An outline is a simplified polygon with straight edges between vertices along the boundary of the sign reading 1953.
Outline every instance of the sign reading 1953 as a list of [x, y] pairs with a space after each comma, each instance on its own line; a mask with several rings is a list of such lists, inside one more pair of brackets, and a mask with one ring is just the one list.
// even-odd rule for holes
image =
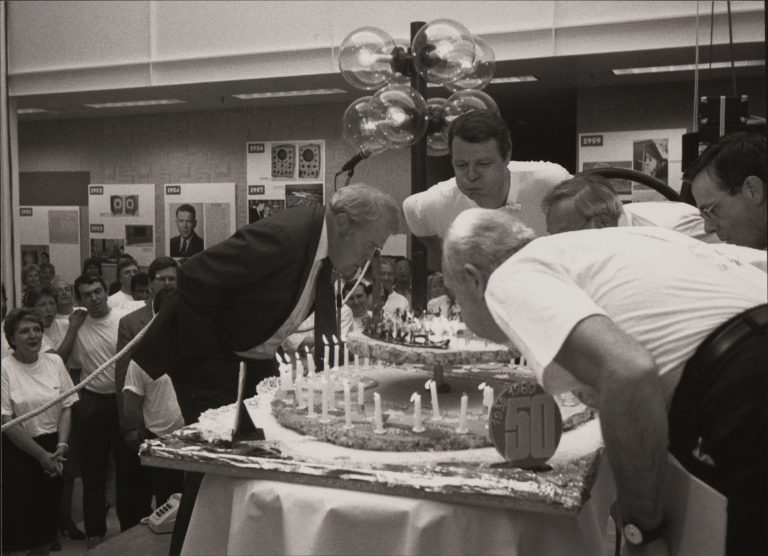
[[596, 147], [603, 146], [603, 135], [581, 135], [581, 147]]
[[177, 185], [173, 185], [171, 186], [166, 186], [166, 195], [180, 195], [181, 193], [181, 187]]
[[89, 191], [90, 195], [101, 195], [105, 192], [102, 186], [90, 186]]
[[526, 468], [540, 467], [553, 456], [559, 444], [562, 433], [562, 416], [553, 396], [547, 394], [538, 384], [521, 382], [509, 387], [497, 397], [491, 410], [489, 430], [494, 446], [504, 458], [517, 467]]

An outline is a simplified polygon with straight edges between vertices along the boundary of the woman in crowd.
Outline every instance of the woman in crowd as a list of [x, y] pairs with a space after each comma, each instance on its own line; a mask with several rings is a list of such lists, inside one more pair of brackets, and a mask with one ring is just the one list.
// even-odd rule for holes
[[[77, 400], [77, 395], [73, 394], [41, 414], [10, 428], [2, 434], [2, 501], [4, 510], [2, 514], [2, 545], [4, 553], [48, 554], [50, 545], [56, 540], [61, 492], [63, 463], [67, 455], [71, 418], [71, 407]], [[3, 326], [6, 339], [14, 350], [12, 355], [2, 360], [2, 424], [38, 408], [74, 386], [60, 357], [54, 354], [41, 353], [43, 319], [35, 309], [22, 308], [10, 311]]]
[[41, 286], [51, 286], [56, 274], [55, 267], [52, 263], [48, 262], [41, 262], [39, 265], [39, 270], [40, 282]]
[[[345, 339], [347, 334], [354, 331], [360, 331], [364, 328], [366, 319], [370, 318], [372, 314], [370, 310], [370, 296], [373, 289], [371, 285], [363, 281], [352, 291], [355, 281], [348, 281], [343, 288], [343, 296], [345, 297], [349, 294], [346, 304], [342, 309], [341, 316], [341, 333], [342, 339]], [[353, 292], [349, 295], [350, 290]]]
[[101, 263], [98, 259], [94, 258], [87, 258], [84, 263], [82, 270], [82, 274], [91, 276], [100, 277], [102, 276], [102, 268]]
[[56, 298], [57, 310], [57, 319], [67, 319], [74, 309], [74, 299], [72, 286], [62, 279], [57, 277], [53, 280], [52, 289]]
[[22, 304], [25, 304], [26, 296], [33, 291], [39, 290], [41, 286], [40, 279], [40, 267], [36, 264], [28, 264], [23, 267], [21, 271], [22, 289]]

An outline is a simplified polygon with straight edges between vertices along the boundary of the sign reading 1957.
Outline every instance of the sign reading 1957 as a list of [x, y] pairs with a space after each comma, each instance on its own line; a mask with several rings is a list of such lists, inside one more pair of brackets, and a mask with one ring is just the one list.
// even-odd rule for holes
[[166, 186], [166, 195], [180, 195], [181, 193], [181, 187], [177, 185], [172, 185], [174, 186]]
[[596, 147], [603, 146], [603, 135], [581, 135], [581, 147]]
[[104, 191], [102, 186], [90, 186], [89, 191], [90, 195], [101, 195], [105, 192]]

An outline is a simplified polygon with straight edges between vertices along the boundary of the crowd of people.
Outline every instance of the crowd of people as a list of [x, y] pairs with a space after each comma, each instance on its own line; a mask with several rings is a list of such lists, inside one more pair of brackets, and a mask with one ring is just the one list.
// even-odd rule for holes
[[[768, 554], [768, 453], [766, 257], [766, 135], [746, 132], [728, 135], [711, 145], [686, 173], [698, 206], [672, 202], [622, 204], [607, 180], [593, 175], [573, 175], [555, 163], [513, 161], [509, 129], [497, 114], [480, 110], [458, 117], [449, 129], [449, 145], [455, 176], [399, 203], [375, 187], [355, 183], [336, 192], [326, 207], [298, 207], [246, 225], [228, 239], [187, 259], [181, 267], [170, 257], [155, 258], [145, 275], [131, 257], [118, 261], [114, 291], [106, 287], [98, 261], [87, 260], [73, 287], [57, 278], [52, 267], [23, 267], [24, 307], [10, 312], [3, 327], [10, 355], [3, 358], [3, 423], [65, 390], [84, 377], [94, 377], [82, 390], [34, 419], [8, 431], [2, 441], [15, 446], [3, 474], [26, 467], [24, 478], [52, 503], [44, 525], [30, 533], [39, 516], [12, 530], [3, 522], [3, 545], [26, 548], [50, 546], [71, 508], [58, 509], [69, 467], [78, 459], [83, 480], [84, 533], [94, 545], [104, 538], [108, 459], [114, 460], [117, 513], [122, 530], [132, 526], [175, 491], [184, 491], [170, 550], [179, 554], [202, 476], [142, 468], [136, 452], [142, 441], [196, 421], [202, 412], [237, 400], [239, 362], [246, 362], [246, 392], [277, 372], [275, 356], [279, 351], [314, 357], [317, 370], [325, 367], [321, 338], [362, 329], [376, 307], [390, 313], [412, 311], [410, 260], [381, 257], [376, 284], [369, 275], [357, 281], [355, 274], [404, 223], [443, 262], [427, 276], [429, 312], [449, 317], [459, 314], [475, 334], [520, 350], [544, 388], [553, 395], [570, 391], [597, 410], [618, 496], [616, 518], [629, 554], [665, 554], [663, 501], [665, 461], [672, 453], [688, 471], [728, 497], [727, 554]], [[95, 371], [143, 332], [143, 337], [115, 367], [95, 376]], [[194, 212], [184, 205], [176, 213], [194, 223]], [[20, 491], [4, 488], [3, 504]], [[241, 432], [260, 433], [248, 419]], [[40, 381], [57, 386], [41, 394]]]

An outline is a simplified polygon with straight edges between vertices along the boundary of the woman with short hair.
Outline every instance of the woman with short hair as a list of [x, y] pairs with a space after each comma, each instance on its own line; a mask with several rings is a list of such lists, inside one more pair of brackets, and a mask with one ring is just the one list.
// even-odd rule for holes
[[[38, 415], [11, 427], [2, 433], [2, 546], [4, 553], [48, 554], [50, 545], [57, 539], [59, 506], [61, 496], [63, 463], [67, 456], [71, 419], [71, 406], [79, 399], [73, 394]], [[28, 308], [11, 310], [3, 323], [4, 335], [13, 349], [13, 354], [2, 359], [1, 417], [3, 425], [17, 417], [39, 408], [64, 392], [73, 388], [73, 383], [59, 355], [42, 352], [43, 320], [38, 311]]]

